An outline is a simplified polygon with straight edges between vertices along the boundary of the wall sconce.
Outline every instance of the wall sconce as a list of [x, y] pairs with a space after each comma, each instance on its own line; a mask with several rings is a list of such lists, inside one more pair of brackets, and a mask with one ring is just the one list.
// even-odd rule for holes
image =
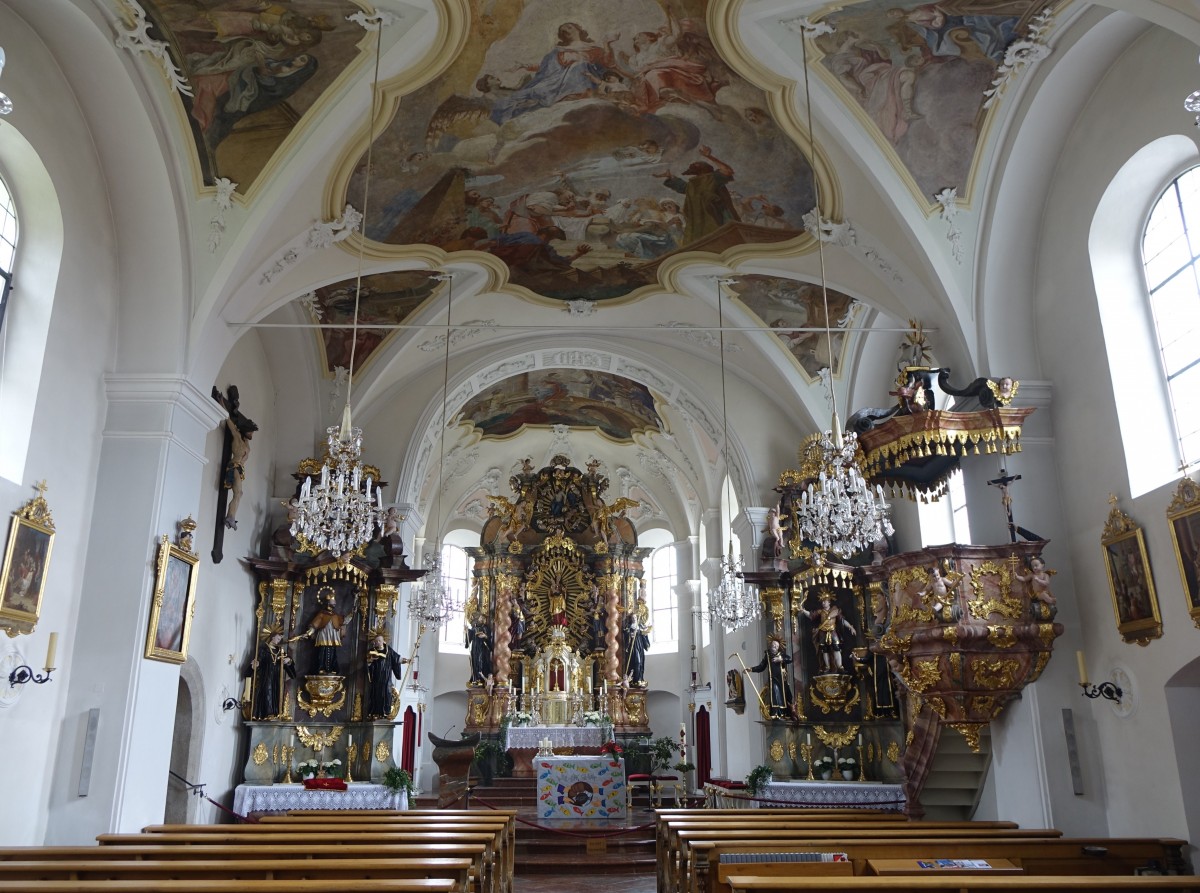
[[44, 668], [44, 675], [36, 674], [29, 665], [20, 665], [11, 671], [8, 678], [9, 685], [13, 687], [31, 682], [38, 684], [43, 684], [51, 680], [51, 672], [55, 669], [54, 662], [57, 646], [58, 633], [51, 632], [49, 639]]
[[1081, 649], [1077, 654], [1077, 659], [1080, 679], [1079, 683], [1082, 689], [1082, 694], [1090, 699], [1095, 699], [1102, 697], [1113, 702], [1120, 703], [1124, 694], [1121, 687], [1111, 681], [1105, 681], [1098, 684], [1091, 684], [1088, 679], [1084, 654]]

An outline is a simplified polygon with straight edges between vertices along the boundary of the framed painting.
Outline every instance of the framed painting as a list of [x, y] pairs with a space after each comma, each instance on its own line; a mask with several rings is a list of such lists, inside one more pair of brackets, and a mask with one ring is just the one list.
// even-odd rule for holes
[[198, 567], [198, 556], [170, 542], [168, 536], [164, 535], [159, 545], [156, 566], [156, 579], [147, 636], [145, 657], [172, 663], [183, 663], [186, 659], [191, 626], [195, 608], [195, 592]]
[[52, 546], [55, 534], [54, 524], [44, 498], [45, 482], [37, 484], [39, 495], [13, 514], [2, 568], [0, 572], [0, 626], [10, 637], [33, 632], [39, 619]]
[[1174, 548], [1188, 610], [1195, 626], [1200, 629], [1200, 485], [1186, 476], [1179, 483], [1167, 511]]
[[1110, 590], [1119, 634], [1127, 642], [1145, 645], [1152, 639], [1162, 637], [1162, 624], [1142, 529], [1116, 506], [1116, 496], [1110, 496], [1111, 510], [1101, 538]]

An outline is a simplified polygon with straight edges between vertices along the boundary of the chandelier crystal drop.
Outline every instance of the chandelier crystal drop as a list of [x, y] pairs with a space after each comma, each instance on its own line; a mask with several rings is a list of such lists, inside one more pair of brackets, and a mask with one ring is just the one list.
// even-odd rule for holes
[[362, 446], [362, 430], [351, 425], [350, 409], [348, 405], [344, 410], [341, 426], [329, 426], [326, 455], [319, 479], [315, 484], [312, 474], [302, 484], [290, 531], [304, 551], [327, 551], [337, 557], [361, 548], [373, 538], [377, 527], [382, 526], [382, 490], [363, 469], [360, 461]]
[[413, 585], [410, 596], [409, 607], [409, 615], [423, 627], [440, 627], [449, 621], [455, 610], [451, 590], [441, 565], [441, 549], [436, 544], [427, 554], [425, 565], [425, 573], [420, 582]]
[[853, 432], [842, 435], [835, 415], [833, 430], [828, 430], [815, 442], [820, 454], [820, 471], [815, 482], [809, 483], [796, 510], [797, 523], [801, 536], [815, 545], [817, 549], [848, 557], [867, 548], [894, 531], [887, 514], [889, 508], [880, 486], [871, 487], [864, 478], [859, 464], [857, 435]]

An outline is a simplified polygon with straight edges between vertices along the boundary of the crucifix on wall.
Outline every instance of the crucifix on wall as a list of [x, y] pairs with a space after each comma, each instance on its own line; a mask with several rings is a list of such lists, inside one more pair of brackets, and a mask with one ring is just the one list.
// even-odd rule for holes
[[223, 537], [225, 528], [237, 529], [236, 515], [240, 502], [252, 435], [258, 430], [257, 424], [241, 413], [239, 392], [236, 385], [230, 385], [223, 395], [215, 385], [212, 390], [212, 396], [226, 411], [228, 416], [224, 424], [224, 439], [222, 451], [221, 474], [217, 504], [212, 559], [219, 564], [223, 557]]

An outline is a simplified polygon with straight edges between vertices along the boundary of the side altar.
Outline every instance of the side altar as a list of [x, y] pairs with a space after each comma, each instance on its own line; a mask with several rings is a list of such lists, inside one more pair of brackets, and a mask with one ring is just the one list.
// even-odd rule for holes
[[515, 716], [543, 726], [582, 726], [586, 720], [610, 722], [617, 735], [649, 735], [645, 657], [651, 630], [642, 562], [650, 550], [639, 547], [634, 523], [626, 516], [640, 504], [626, 495], [606, 502], [608, 480], [594, 459], [582, 471], [561, 453], [539, 471], [528, 458], [509, 482], [514, 497], [492, 496], [491, 514], [481, 534], [480, 546], [468, 550], [474, 559], [473, 584], [464, 612], [471, 663], [465, 731], [493, 734]]

